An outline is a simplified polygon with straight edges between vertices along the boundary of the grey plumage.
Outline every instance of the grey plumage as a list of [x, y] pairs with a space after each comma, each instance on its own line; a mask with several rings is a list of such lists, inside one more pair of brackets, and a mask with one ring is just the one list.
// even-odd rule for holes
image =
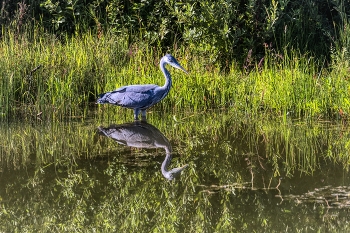
[[123, 86], [118, 89], [114, 91], [101, 94], [99, 96], [97, 103], [102, 104], [106, 103], [116, 105], [127, 108], [134, 109], [134, 120], [138, 120], [138, 117], [140, 110], [142, 115], [142, 120], [146, 120], [146, 110], [160, 101], [168, 94], [172, 85], [172, 81], [171, 76], [169, 72], [165, 67], [166, 64], [168, 64], [187, 73], [187, 72], [177, 61], [172, 55], [166, 54], [160, 61], [160, 68], [163, 73], [166, 80], [164, 86], [159, 86], [154, 84], [136, 85]]
[[98, 127], [98, 129], [101, 134], [111, 138], [120, 144], [133, 147], [140, 148], [164, 148], [166, 155], [164, 161], [162, 162], [161, 169], [163, 175], [166, 179], [171, 180], [180, 175], [183, 170], [189, 165], [186, 165], [168, 170], [168, 166], [170, 165], [172, 157], [171, 155], [172, 151], [171, 145], [167, 138], [155, 127], [153, 125], [143, 122], [135, 122], [133, 123], [128, 123], [117, 125], [111, 125], [108, 127]]

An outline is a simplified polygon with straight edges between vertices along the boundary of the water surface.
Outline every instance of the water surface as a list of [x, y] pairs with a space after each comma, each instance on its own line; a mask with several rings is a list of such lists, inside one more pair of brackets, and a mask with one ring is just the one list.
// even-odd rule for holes
[[317, 122], [276, 119], [272, 120], [243, 118], [239, 120], [230, 112], [212, 112], [204, 114], [188, 113], [165, 117], [151, 114], [147, 124], [128, 122], [117, 117], [67, 120], [47, 123], [41, 121], [2, 123], [0, 130], [1, 147], [0, 176], [0, 231], [5, 232], [162, 232], [345, 232], [349, 229], [349, 208], [350, 178], [348, 170], [349, 162], [349, 130], [344, 122]]

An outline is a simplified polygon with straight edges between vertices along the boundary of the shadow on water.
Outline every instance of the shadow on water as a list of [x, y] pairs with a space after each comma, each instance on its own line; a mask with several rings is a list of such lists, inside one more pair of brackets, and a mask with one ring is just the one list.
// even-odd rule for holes
[[141, 122], [136, 121], [136, 122], [121, 124], [117, 125], [113, 124], [108, 127], [98, 127], [98, 129], [101, 134], [113, 139], [118, 143], [126, 146], [138, 148], [163, 148], [165, 151], [165, 158], [161, 166], [161, 171], [164, 177], [169, 180], [172, 180], [180, 175], [183, 170], [189, 165], [187, 163], [186, 165], [168, 170], [168, 166], [170, 166], [172, 155], [171, 156], [172, 150], [171, 145], [167, 138], [155, 127], [149, 123]]

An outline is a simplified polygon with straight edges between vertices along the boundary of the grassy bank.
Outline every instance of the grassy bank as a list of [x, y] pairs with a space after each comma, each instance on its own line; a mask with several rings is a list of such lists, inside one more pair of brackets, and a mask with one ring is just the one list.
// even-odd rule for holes
[[[19, 37], [9, 32], [3, 32], [4, 36], [0, 43], [1, 95], [0, 99], [1, 119], [8, 119], [14, 116], [35, 116], [39, 113], [42, 118], [60, 118], [74, 116], [85, 116], [89, 108], [97, 98], [97, 94], [115, 89], [123, 85], [149, 83], [163, 85], [164, 79], [158, 67], [160, 58], [164, 53], [141, 43], [128, 48], [127, 39], [107, 34], [100, 36], [88, 34], [58, 40], [35, 29], [30, 35], [26, 34]], [[348, 64], [345, 59], [341, 59], [341, 53], [336, 51], [332, 63], [326, 67], [322, 62], [309, 56], [286, 50], [284, 55], [268, 52], [260, 64], [249, 64], [249, 70], [239, 67], [234, 64], [226, 64], [230, 68], [228, 73], [223, 73], [204, 48], [192, 46], [168, 49], [190, 73], [187, 75], [169, 68], [173, 78], [173, 88], [167, 97], [152, 109], [174, 113], [183, 109], [190, 109], [198, 111], [215, 108], [229, 108], [233, 111], [241, 111], [252, 115], [261, 114], [284, 116], [288, 114], [298, 117], [332, 117], [345, 116], [350, 112], [349, 83], [347, 78]], [[115, 114], [121, 111], [132, 111], [108, 106], [101, 106], [102, 112]]]

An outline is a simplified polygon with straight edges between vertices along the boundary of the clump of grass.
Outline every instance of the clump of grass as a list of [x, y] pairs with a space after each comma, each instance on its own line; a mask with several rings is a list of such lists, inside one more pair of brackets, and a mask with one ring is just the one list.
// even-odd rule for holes
[[0, 44], [0, 48], [4, 56], [0, 61], [0, 65], [3, 74], [2, 83], [2, 95], [0, 99], [2, 108], [2, 115], [9, 117], [17, 113], [24, 112], [27, 114], [35, 114], [42, 112], [44, 116], [53, 117], [74, 116], [82, 114], [84, 109], [95, 99], [97, 91], [102, 91], [106, 78], [116, 71], [116, 67], [120, 67], [125, 60], [126, 48], [124, 44], [123, 38], [112, 38], [108, 37], [98, 38], [91, 34], [59, 40], [49, 35], [23, 35], [19, 37], [7, 30], [4, 37]]
[[[0, 42], [1, 57], [0, 66], [2, 71], [0, 104], [2, 119], [8, 119], [19, 113], [26, 116], [39, 114], [43, 117], [52, 118], [61, 118], [69, 116], [84, 116], [99, 93], [113, 90], [123, 85], [153, 83], [163, 85], [164, 79], [159, 69], [159, 59], [164, 55], [161, 51], [140, 42], [127, 47], [127, 37], [118, 37], [107, 33], [101, 36], [91, 33], [58, 39], [35, 28], [32, 32], [19, 36], [3, 29], [4, 36]], [[204, 56], [201, 50], [192, 46], [175, 48], [170, 51], [189, 72], [189, 76], [169, 67], [173, 80], [173, 87], [168, 96], [160, 103], [155, 106], [152, 110], [171, 112], [175, 113], [184, 109], [203, 111], [210, 109], [227, 108], [253, 115], [265, 114], [283, 116], [290, 114], [299, 117], [336, 117], [340, 111], [346, 114], [350, 112], [349, 83], [346, 77], [347, 68], [335, 64], [327, 70], [322, 62], [312, 57], [292, 51], [287, 51], [282, 55], [274, 54], [267, 51], [264, 60], [249, 71], [238, 68], [236, 64], [228, 65], [230, 72], [222, 73], [219, 64], [213, 63], [211, 56]], [[105, 114], [117, 114], [121, 111], [131, 111], [107, 106], [100, 106]]]

